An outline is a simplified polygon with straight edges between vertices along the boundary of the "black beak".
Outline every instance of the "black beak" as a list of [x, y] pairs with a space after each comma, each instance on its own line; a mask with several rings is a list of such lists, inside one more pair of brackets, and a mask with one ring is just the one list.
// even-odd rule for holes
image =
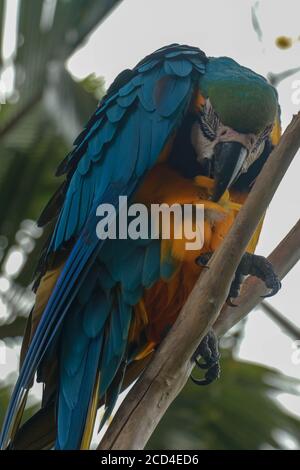
[[213, 175], [215, 182], [212, 198], [212, 201], [217, 202], [223, 195], [227, 188], [229, 188], [238, 176], [241, 170], [247, 155], [247, 150], [243, 145], [237, 142], [221, 142], [216, 145], [213, 160]]

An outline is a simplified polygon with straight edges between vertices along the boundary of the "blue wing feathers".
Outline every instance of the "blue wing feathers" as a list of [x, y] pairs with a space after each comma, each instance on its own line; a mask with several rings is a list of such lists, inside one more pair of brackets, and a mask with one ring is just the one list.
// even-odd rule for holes
[[142, 274], [142, 283], [146, 288], [150, 288], [153, 284], [159, 277], [160, 271], [160, 244], [158, 240], [156, 241], [152, 241], [147, 248], [145, 254], [143, 269]]
[[125, 353], [126, 347], [126, 342], [132, 314], [132, 307], [124, 302], [124, 299], [120, 298], [120, 293], [117, 293], [117, 297], [118, 301], [114, 309], [110, 318], [110, 327], [106, 337], [106, 339], [102, 359], [100, 373], [101, 373], [100, 388], [100, 396], [102, 396], [107, 390], [117, 372]]
[[138, 68], [138, 72], [143, 73], [147, 72], [155, 67], [159, 62], [158, 60], [153, 60], [139, 67]]
[[[103, 184], [98, 185], [96, 198], [101, 199], [101, 192], [105, 192], [105, 183], [118, 181], [121, 177], [124, 182], [132, 175], [136, 165], [138, 165], [137, 174], [140, 175], [147, 170], [147, 165], [153, 165], [171, 133], [175, 129], [181, 120], [192, 93], [191, 72], [191, 62], [185, 59], [175, 59], [171, 75], [166, 75], [164, 66], [157, 64], [143, 74], [132, 79], [128, 84], [121, 88], [112, 101], [103, 108], [108, 118], [97, 130], [95, 124], [91, 127], [96, 129], [92, 135], [88, 131], [87, 150], [81, 159], [71, 181], [69, 190], [66, 197], [65, 206], [69, 204], [68, 199], [71, 195], [72, 191], [79, 192], [81, 187], [79, 182], [91, 169], [91, 165], [97, 166], [98, 161], [102, 161], [101, 171]], [[53, 243], [56, 250], [66, 241], [74, 235], [78, 234], [82, 227], [74, 221], [73, 211], [69, 212], [64, 210], [58, 224], [68, 225], [66, 232], [66, 240], [57, 236], [63, 232], [57, 232]], [[163, 76], [167, 79], [162, 92], [158, 101], [155, 95], [155, 90]], [[139, 106], [133, 103], [137, 92], [139, 100]], [[134, 95], [127, 103], [129, 107], [125, 107], [127, 98], [134, 91]], [[139, 151], [139, 140], [143, 141], [142, 151]], [[78, 210], [78, 196], [73, 206]], [[123, 98], [122, 106], [116, 101]], [[142, 139], [139, 139], [139, 133], [143, 130]], [[149, 147], [151, 147], [151, 158], [149, 159]], [[172, 59], [166, 62], [172, 65]], [[176, 74], [177, 69], [181, 75]]]
[[130, 290], [122, 289], [122, 296], [125, 302], [128, 304], [133, 306], [137, 304], [142, 297], [144, 290], [144, 286], [140, 285], [134, 289], [131, 288]]
[[85, 333], [88, 337], [95, 338], [103, 329], [112, 307], [112, 302], [110, 297], [100, 288], [93, 294], [93, 296], [84, 312], [82, 323], [82, 327]]
[[[71, 177], [64, 201], [49, 247], [49, 253], [60, 249], [70, 238], [75, 240], [73, 247], [48, 302], [28, 351], [14, 391], [3, 429], [1, 445], [5, 445], [24, 389], [28, 387], [44, 356], [58, 338], [61, 344], [57, 442], [56, 447], [62, 449], [79, 448], [89, 405], [97, 374], [100, 370], [100, 396], [107, 391], [126, 356], [127, 339], [134, 305], [139, 301], [145, 288], [150, 287], [160, 276], [168, 277], [174, 267], [167, 264], [160, 269], [160, 244], [155, 242], [141, 246], [138, 242], [124, 251], [125, 245], [109, 244], [102, 250], [104, 242], [96, 237], [96, 208], [101, 202], [112, 203], [116, 208], [119, 194], [131, 196], [138, 185], [142, 176], [154, 165], [163, 148], [180, 124], [191, 99], [195, 81], [205, 67], [205, 56], [198, 49], [175, 45], [168, 48], [163, 48], [147, 58], [135, 68], [129, 81], [105, 98], [81, 135], [76, 139], [74, 150], [61, 165], [59, 173], [71, 171]], [[120, 386], [120, 380], [116, 388], [117, 392], [110, 395], [109, 410], [115, 402]]]
[[185, 77], [191, 73], [192, 71], [193, 65], [190, 61], [182, 60], [178, 60], [169, 60], [165, 61], [164, 65], [164, 69], [167, 74], [172, 74], [176, 75], [180, 77]]
[[168, 77], [164, 92], [161, 97], [157, 104], [157, 109], [160, 115], [164, 117], [169, 117], [179, 109], [181, 104], [185, 100], [188, 93], [191, 89], [191, 80], [190, 76], [182, 78], [176, 77]]
[[111, 275], [108, 269], [107, 269], [103, 264], [98, 266], [98, 272], [99, 282], [101, 282], [101, 285], [104, 290], [109, 291], [115, 286], [116, 282]]
[[108, 108], [106, 111], [106, 115], [108, 119], [111, 123], [115, 123], [119, 122], [124, 115], [126, 111], [126, 109], [128, 108], [119, 106], [118, 103], [116, 103]]
[[137, 89], [134, 89], [130, 94], [123, 96], [119, 96], [117, 99], [117, 104], [122, 107], [127, 108], [133, 104], [137, 96]]
[[[77, 401], [74, 407], [69, 407], [65, 400], [61, 390], [59, 395], [58, 412], [57, 438], [56, 447], [58, 449], [64, 449], [66, 450], [79, 448], [84, 428], [85, 421], [97, 373], [102, 343], [99, 337], [90, 341], [84, 368], [83, 369], [83, 375]], [[69, 426], [65, 426], [67, 422]]]

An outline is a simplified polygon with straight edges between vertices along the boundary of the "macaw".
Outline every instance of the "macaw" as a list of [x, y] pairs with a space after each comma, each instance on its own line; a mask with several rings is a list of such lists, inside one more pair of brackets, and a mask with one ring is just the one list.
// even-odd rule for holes
[[[17, 448], [20, 436], [26, 443], [23, 448], [83, 449], [89, 447], [98, 406], [105, 405], [104, 421], [109, 417], [120, 393], [139, 376], [149, 362], [157, 347], [172, 326], [208, 259], [221, 243], [246, 199], [256, 178], [280, 137], [280, 114], [276, 90], [261, 76], [227, 57], [208, 57], [197, 47], [173, 44], [158, 50], [145, 58], [131, 70], [125, 70], [116, 78], [83, 131], [75, 141], [73, 149], [58, 168], [57, 175], [65, 175], [65, 180], [41, 214], [39, 225], [53, 222], [53, 230], [40, 260], [36, 285], [36, 301], [29, 318], [22, 346], [20, 374], [12, 395], [2, 432], [1, 448]], [[204, 244], [201, 250], [185, 250], [185, 239], [100, 239], [96, 234], [96, 209], [102, 202], [116, 205], [120, 194], [148, 206], [154, 203], [205, 204]], [[243, 259], [232, 284], [229, 299], [237, 297], [243, 276], [249, 274], [261, 277], [274, 294], [281, 285], [267, 260], [253, 254], [262, 225], [261, 221]], [[35, 377], [44, 384], [42, 407], [26, 424], [20, 425], [29, 390]], [[212, 337], [208, 335], [198, 352], [207, 358], [207, 367], [218, 371], [217, 358], [209, 364], [207, 349], [215, 350]]]

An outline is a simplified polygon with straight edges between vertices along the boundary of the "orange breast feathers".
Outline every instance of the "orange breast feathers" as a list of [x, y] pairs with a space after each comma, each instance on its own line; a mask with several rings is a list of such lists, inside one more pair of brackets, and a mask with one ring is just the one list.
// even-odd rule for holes
[[[167, 246], [171, 245], [171, 253], [174, 258], [184, 262], [194, 260], [201, 253], [209, 251], [214, 251], [222, 241], [230, 228], [245, 199], [245, 195], [229, 193], [227, 190], [217, 204], [209, 200], [214, 183], [213, 179], [203, 176], [199, 176], [192, 180], [183, 177], [165, 163], [159, 163], [148, 174], [143, 183], [135, 195], [134, 201], [145, 204], [149, 209], [152, 204], [181, 204], [179, 205], [190, 204], [194, 205], [201, 204], [204, 206], [204, 243], [201, 250], [186, 250], [185, 247], [188, 240], [184, 236], [180, 239], [174, 239], [172, 236], [176, 229], [171, 227], [171, 239], [162, 241], [162, 244]], [[162, 251], [168, 251], [164, 246]]]
[[[165, 163], [158, 163], [147, 176], [135, 196], [135, 201], [147, 205], [164, 203], [171, 205], [175, 203], [184, 204], [204, 204], [204, 237], [202, 249], [186, 250], [186, 240], [183, 235], [180, 239], [172, 239], [172, 229], [170, 239], [162, 240], [161, 253], [161, 263], [163, 263], [166, 257], [171, 257], [175, 265], [174, 273], [169, 280], [161, 280], [145, 292], [143, 299], [135, 308], [135, 319], [131, 329], [130, 340], [137, 342], [143, 330], [146, 335], [148, 343], [145, 349], [142, 348], [139, 358], [144, 357], [160, 342], [162, 338], [174, 322], [201, 272], [201, 268], [195, 262], [196, 258], [202, 253], [215, 251], [228, 232], [246, 197], [245, 195], [230, 193], [226, 191], [218, 203], [211, 202], [209, 198], [213, 185], [213, 180], [203, 176], [199, 176], [192, 180], [184, 178]], [[247, 251], [254, 251], [258, 238], [260, 227], [249, 244]]]

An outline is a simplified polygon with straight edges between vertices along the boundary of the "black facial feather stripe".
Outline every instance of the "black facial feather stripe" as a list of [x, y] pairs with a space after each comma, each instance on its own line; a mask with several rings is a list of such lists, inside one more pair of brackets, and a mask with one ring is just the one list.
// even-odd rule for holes
[[197, 118], [201, 129], [204, 135], [208, 140], [213, 141], [215, 140], [217, 135], [217, 131], [220, 125], [220, 120], [219, 118], [210, 105], [206, 105], [199, 113]]
[[197, 118], [197, 120], [204, 135], [208, 140], [213, 141], [215, 140], [216, 136], [215, 128], [214, 130], [204, 119], [204, 115], [199, 115]]

